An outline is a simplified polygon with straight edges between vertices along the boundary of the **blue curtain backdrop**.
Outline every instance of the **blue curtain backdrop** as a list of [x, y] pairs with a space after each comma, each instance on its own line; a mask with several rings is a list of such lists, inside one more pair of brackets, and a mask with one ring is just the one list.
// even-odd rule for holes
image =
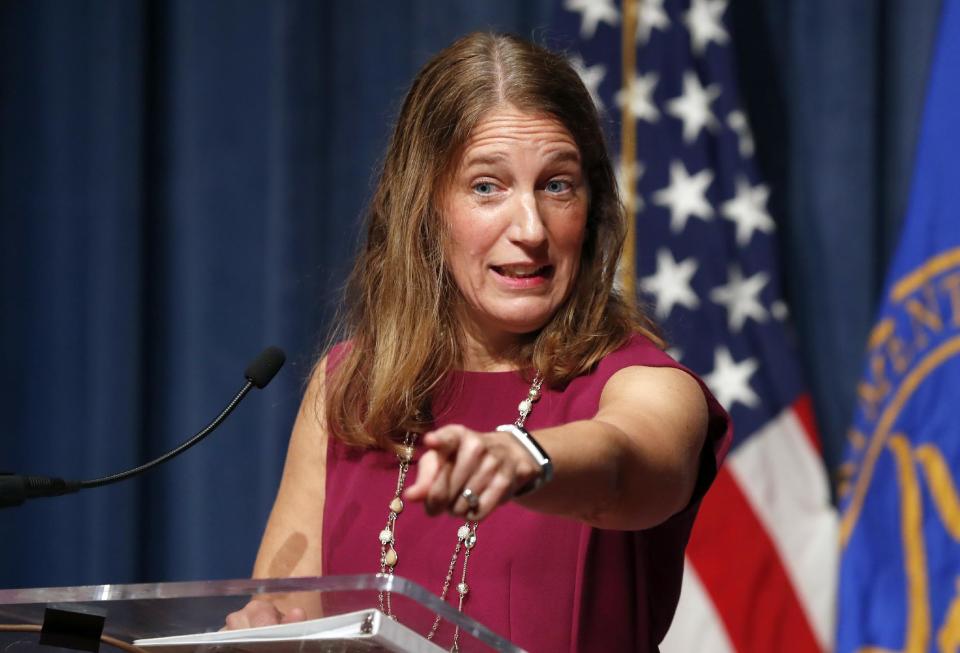
[[[395, 111], [413, 74], [430, 55], [461, 34], [476, 29], [496, 29], [543, 37], [557, 8], [551, 0], [466, 2], [147, 1], [118, 0], [6, 2], [0, 6], [0, 470], [90, 478], [132, 466], [175, 445], [210, 419], [241, 384], [243, 367], [266, 343], [283, 345], [291, 360], [271, 386], [251, 396], [219, 433], [183, 458], [136, 481], [0, 512], [0, 587], [236, 577], [247, 576], [278, 480], [287, 438], [301, 389], [360, 235], [358, 224]], [[760, 161], [774, 189], [773, 208], [782, 227], [785, 274], [799, 338], [831, 462], [838, 459], [883, 274], [901, 219], [938, 6], [936, 1], [741, 0], [732, 6], [745, 100], [754, 123]]]

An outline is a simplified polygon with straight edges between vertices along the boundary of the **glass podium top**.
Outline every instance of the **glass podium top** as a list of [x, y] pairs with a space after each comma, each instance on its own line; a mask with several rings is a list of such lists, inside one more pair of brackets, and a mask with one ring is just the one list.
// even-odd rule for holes
[[[103, 634], [127, 642], [143, 639], [216, 632], [223, 627], [226, 615], [241, 608], [256, 595], [282, 595], [297, 602], [308, 601], [323, 618], [364, 612], [367, 628], [374, 618], [389, 629], [396, 627], [387, 621], [397, 622], [425, 643], [423, 649], [366, 642], [361, 645], [298, 640], [296, 646], [247, 648], [237, 645], [203, 645], [188, 650], [248, 651], [293, 650], [302, 652], [372, 650], [450, 650], [456, 637], [459, 651], [523, 651], [417, 584], [397, 576], [378, 574], [369, 575], [276, 579], [260, 579], [0, 590], [0, 649], [7, 653], [26, 653], [37, 649], [40, 634], [7, 629], [19, 625], [43, 626], [47, 608], [103, 616]], [[431, 645], [425, 637], [437, 623]], [[44, 651], [57, 650], [44, 645]], [[319, 626], [324, 620], [310, 623]]]

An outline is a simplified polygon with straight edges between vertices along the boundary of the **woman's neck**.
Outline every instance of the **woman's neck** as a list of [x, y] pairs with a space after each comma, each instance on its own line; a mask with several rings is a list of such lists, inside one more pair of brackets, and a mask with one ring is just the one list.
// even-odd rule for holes
[[518, 360], [517, 354], [523, 345], [533, 337], [526, 334], [513, 334], [507, 333], [495, 335], [465, 326], [461, 331], [462, 337], [463, 367], [464, 371], [495, 372], [519, 369], [522, 365]]

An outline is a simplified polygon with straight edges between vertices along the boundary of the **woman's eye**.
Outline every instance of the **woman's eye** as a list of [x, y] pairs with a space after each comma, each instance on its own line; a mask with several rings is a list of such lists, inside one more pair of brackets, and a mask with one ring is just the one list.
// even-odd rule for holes
[[568, 191], [572, 186], [570, 182], [565, 180], [550, 180], [545, 187], [546, 190], [551, 193], [560, 193]]
[[481, 195], [487, 195], [492, 194], [495, 190], [495, 185], [490, 182], [478, 182], [474, 184], [473, 189], [475, 192]]

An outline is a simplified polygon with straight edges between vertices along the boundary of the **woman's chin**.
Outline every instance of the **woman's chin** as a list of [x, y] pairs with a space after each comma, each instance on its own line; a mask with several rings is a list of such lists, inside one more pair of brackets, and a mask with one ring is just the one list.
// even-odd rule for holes
[[549, 322], [554, 313], [547, 313], [518, 316], [505, 316], [493, 322], [490, 327], [517, 338], [520, 338], [534, 334], [539, 331]]
[[559, 307], [558, 303], [547, 297], [527, 297], [520, 300], [515, 298], [504, 302], [489, 302], [485, 304], [474, 304], [463, 316], [465, 331], [478, 341], [485, 342], [490, 346], [497, 347], [501, 342], [505, 347], [541, 330], [554, 316]]

